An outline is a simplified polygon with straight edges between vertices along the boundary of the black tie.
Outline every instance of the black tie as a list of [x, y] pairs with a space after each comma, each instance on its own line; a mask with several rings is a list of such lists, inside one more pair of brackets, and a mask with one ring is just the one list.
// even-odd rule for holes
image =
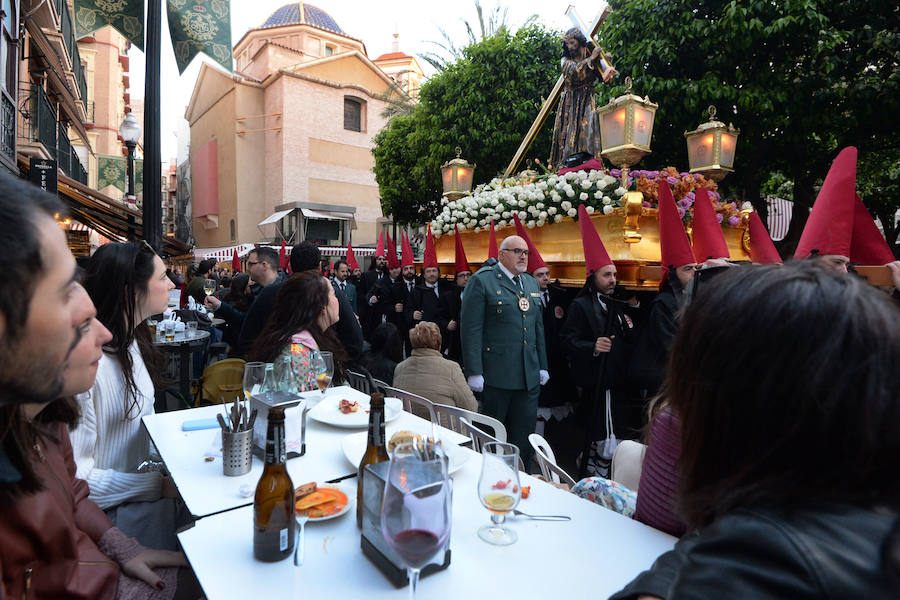
[[520, 279], [519, 275], [515, 275], [513, 278], [514, 283], [521, 289], [521, 286]]
[[549, 293], [546, 291], [543, 292], [543, 297], [544, 307], [546, 308], [549, 304]]
[[345, 284], [346, 283], [342, 282], [340, 284], [342, 292], [346, 291], [345, 290]]

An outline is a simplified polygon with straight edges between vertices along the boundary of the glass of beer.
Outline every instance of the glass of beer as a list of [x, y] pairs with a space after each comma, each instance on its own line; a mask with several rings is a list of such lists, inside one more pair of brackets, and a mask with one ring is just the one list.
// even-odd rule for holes
[[326, 389], [330, 386], [334, 372], [333, 353], [325, 351], [320, 351], [320, 355], [321, 359], [316, 377], [316, 383], [324, 396]]
[[212, 295], [216, 290], [216, 284], [215, 280], [211, 279], [205, 279], [204, 284], [204, 293], [208, 296]]
[[478, 493], [481, 504], [491, 512], [491, 524], [478, 528], [478, 535], [483, 541], [495, 545], [509, 545], [517, 541], [517, 534], [512, 530], [504, 526], [505, 516], [517, 506], [521, 496], [518, 471], [519, 459], [518, 447], [512, 444], [491, 442], [484, 445], [482, 451], [483, 461], [478, 486]]
[[165, 341], [174, 341], [175, 337], [175, 321], [171, 320], [165, 320]]

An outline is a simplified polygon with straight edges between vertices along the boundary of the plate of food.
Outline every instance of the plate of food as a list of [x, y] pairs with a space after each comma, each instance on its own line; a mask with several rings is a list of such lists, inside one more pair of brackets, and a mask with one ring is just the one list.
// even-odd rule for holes
[[[367, 432], [360, 432], [346, 435], [342, 441], [342, 449], [348, 461], [355, 466], [359, 465], [367, 445]], [[422, 439], [423, 435], [414, 431], [402, 429], [396, 427], [386, 426], [386, 436], [389, 455], [396, 445], [412, 441], [417, 438]], [[448, 472], [453, 473], [461, 468], [469, 458], [469, 454], [455, 444], [446, 443], [442, 445], [449, 459]]]
[[[367, 428], [369, 419], [369, 400], [353, 400], [335, 395], [327, 396], [311, 409], [308, 416], [322, 423], [343, 428]], [[389, 422], [399, 417], [403, 409], [402, 402], [396, 398], [385, 398], [385, 422]]]
[[350, 511], [353, 507], [352, 493], [347, 488], [337, 485], [322, 483], [311, 482], [302, 485], [295, 490], [295, 514], [309, 514], [308, 522], [325, 521], [339, 517]]

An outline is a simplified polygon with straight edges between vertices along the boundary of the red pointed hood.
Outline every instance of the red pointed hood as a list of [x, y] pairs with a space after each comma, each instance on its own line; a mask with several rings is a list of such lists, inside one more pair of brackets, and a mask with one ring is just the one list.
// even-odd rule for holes
[[386, 231], [382, 230], [379, 236], [375, 253], [375, 257], [386, 257], [385, 250], [385, 244], [384, 240], [385, 232]]
[[459, 232], [457, 227], [454, 224], [455, 234], [455, 275], [467, 271], [471, 272]]
[[588, 275], [614, 263], [609, 256], [601, 239], [584, 205], [583, 204], [578, 206], [579, 224], [582, 241], [586, 273]]
[[279, 252], [279, 262], [281, 270], [286, 270], [289, 264], [289, 260], [286, 253], [286, 244], [284, 239], [282, 242], [281, 248]]
[[764, 226], [757, 212], [753, 210], [749, 217], [749, 231], [750, 249], [749, 254], [753, 263], [762, 264], [779, 264], [783, 262], [775, 247], [770, 235]]
[[240, 272], [241, 268], [241, 263], [236, 248], [233, 252], [232, 265], [232, 272]]
[[423, 261], [423, 268], [439, 268], [435, 248], [433, 235], [430, 227], [427, 228]]
[[849, 257], [853, 228], [854, 205], [857, 158], [857, 148], [848, 146], [842, 150], [834, 160], [813, 206], [794, 255], [795, 258], [804, 258], [815, 254], [824, 255], [837, 255]]
[[396, 245], [390, 237], [389, 233], [385, 232], [386, 253], [387, 259], [387, 265], [390, 270], [402, 266], [396, 252]]
[[664, 269], [679, 267], [696, 262], [690, 242], [686, 233], [673, 196], [667, 181], [660, 181], [658, 194], [661, 262]]
[[405, 267], [414, 265], [414, 256], [408, 236], [406, 232], [402, 232], [402, 240], [401, 245], [402, 251], [401, 266]]
[[695, 192], [693, 220], [693, 255], [698, 263], [713, 258], [730, 258], [730, 253], [721, 226], [718, 221], [707, 190], [699, 186]]
[[347, 262], [351, 272], [355, 269], [361, 268], [360, 267], [356, 259], [355, 254], [352, 248], [352, 243], [348, 243], [347, 252]]
[[489, 243], [488, 258], [499, 259], [499, 249], [496, 236], [494, 220], [491, 220]]
[[849, 258], [852, 263], [868, 266], [878, 266], [885, 265], [895, 260], [888, 244], [875, 223], [860, 197], [856, 194], [854, 205], [854, 217], [853, 230]]
[[534, 273], [535, 270], [546, 266], [536, 247], [533, 243], [524, 226], [521, 222], [517, 214], [514, 213], [515, 226], [517, 231], [517, 235], [525, 240], [529, 251], [527, 270], [528, 273]]

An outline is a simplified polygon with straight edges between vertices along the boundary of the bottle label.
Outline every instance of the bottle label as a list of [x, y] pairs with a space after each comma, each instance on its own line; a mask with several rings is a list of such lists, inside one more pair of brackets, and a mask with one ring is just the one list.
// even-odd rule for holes
[[288, 530], [289, 529], [285, 528], [280, 530], [279, 535], [279, 548], [282, 552], [288, 549]]
[[370, 417], [371, 421], [371, 426], [369, 432], [368, 444], [376, 446], [383, 446], [386, 444], [385, 440], [384, 417], [383, 412], [378, 409], [371, 409]]
[[286, 459], [286, 452], [284, 424], [283, 423], [270, 426], [273, 431], [274, 435], [268, 435], [266, 443], [265, 464], [277, 464], [284, 463]]

